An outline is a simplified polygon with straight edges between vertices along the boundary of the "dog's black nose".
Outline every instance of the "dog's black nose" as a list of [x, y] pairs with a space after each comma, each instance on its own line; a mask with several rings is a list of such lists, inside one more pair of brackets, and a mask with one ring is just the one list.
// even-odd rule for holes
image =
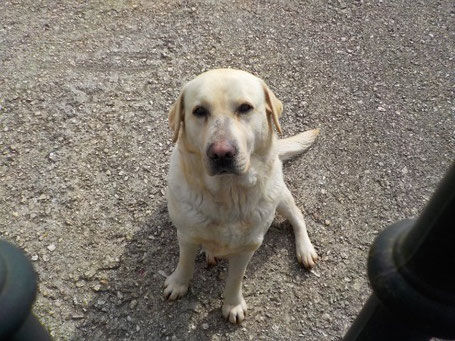
[[218, 142], [212, 143], [207, 150], [207, 155], [211, 161], [222, 163], [225, 162], [230, 162], [235, 157], [237, 152], [235, 147], [230, 143], [226, 141], [220, 141]]

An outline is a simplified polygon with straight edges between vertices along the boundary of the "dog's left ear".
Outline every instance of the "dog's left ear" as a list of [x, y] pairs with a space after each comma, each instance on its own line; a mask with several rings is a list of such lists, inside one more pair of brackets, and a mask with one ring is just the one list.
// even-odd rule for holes
[[270, 118], [272, 119], [274, 124], [275, 124], [277, 132], [281, 134], [282, 132], [281, 127], [279, 121], [279, 117], [281, 117], [282, 116], [283, 108], [282, 102], [279, 100], [277, 98], [267, 85], [263, 82], [263, 86], [265, 95], [266, 107], [266, 113], [268, 117], [268, 121], [270, 122]]
[[172, 106], [169, 112], [168, 118], [170, 127], [173, 131], [173, 136], [172, 140], [174, 144], [177, 140], [178, 140], [180, 128], [183, 123], [184, 119], [184, 91], [182, 90], [178, 98], [174, 104]]

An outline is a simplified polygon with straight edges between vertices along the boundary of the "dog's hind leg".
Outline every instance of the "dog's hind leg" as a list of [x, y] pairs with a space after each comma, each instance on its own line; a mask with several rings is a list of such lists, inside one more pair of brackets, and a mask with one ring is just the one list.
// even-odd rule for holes
[[294, 230], [296, 249], [296, 253], [299, 263], [303, 264], [305, 268], [310, 269], [314, 266], [318, 258], [317, 254], [309, 238], [302, 212], [296, 205], [293, 197], [288, 188], [286, 187], [281, 200], [277, 208], [278, 213], [289, 220]]
[[197, 244], [190, 243], [184, 240], [178, 234], [179, 246], [179, 259], [178, 264], [174, 272], [169, 276], [167, 278], [164, 284], [165, 287], [164, 292], [165, 297], [170, 300], [174, 300], [183, 296], [187, 291], [189, 283], [193, 275], [194, 269], [194, 263], [199, 247]]

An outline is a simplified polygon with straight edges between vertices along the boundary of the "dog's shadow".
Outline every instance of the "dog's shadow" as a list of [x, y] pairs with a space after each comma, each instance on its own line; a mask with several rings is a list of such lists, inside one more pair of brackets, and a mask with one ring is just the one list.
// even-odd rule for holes
[[[213, 335], [226, 336], [242, 327], [225, 321], [221, 314], [222, 296], [227, 268], [227, 261], [222, 260], [215, 266], [207, 268], [205, 257], [202, 253], [196, 259], [195, 273], [188, 292], [182, 299], [171, 302], [163, 299], [163, 285], [166, 275], [171, 274], [177, 263], [179, 250], [175, 230], [170, 221], [165, 203], [162, 203], [139, 231], [130, 238], [121, 258], [120, 266], [112, 271], [108, 279], [104, 279], [105, 286], [93, 293], [93, 297], [85, 307], [84, 318], [71, 340], [99, 340], [103, 339], [122, 340], [198, 340], [212, 339]], [[260, 302], [266, 297], [256, 296], [256, 292], [262, 283], [251, 283], [271, 257], [283, 252], [294, 258], [292, 264], [287, 271], [299, 281], [303, 281], [310, 275], [299, 267], [295, 259], [294, 241], [291, 229], [287, 222], [275, 222], [267, 233], [263, 244], [253, 257], [248, 266], [245, 283], [249, 287], [244, 291], [247, 302], [256, 299]], [[248, 319], [248, 323], [255, 323], [254, 317], [255, 309], [250, 306]]]

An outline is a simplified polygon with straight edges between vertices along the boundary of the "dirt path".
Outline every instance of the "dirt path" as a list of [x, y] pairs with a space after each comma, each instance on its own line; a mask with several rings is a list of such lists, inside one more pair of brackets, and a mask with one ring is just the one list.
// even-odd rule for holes
[[[393, 221], [418, 214], [455, 155], [453, 87], [454, 53], [453, 8], [450, 1], [212, 1], [100, 1], [0, 1], [0, 235], [24, 248], [41, 276], [35, 311], [57, 340], [274, 340], [278, 339], [339, 340], [369, 295], [365, 264], [368, 250], [376, 234]], [[178, 251], [175, 232], [168, 219], [164, 196], [171, 137], [167, 124], [167, 112], [184, 82], [205, 70], [217, 67], [233, 67], [248, 70], [265, 79], [285, 105], [282, 127], [286, 136], [314, 127], [321, 127], [321, 136], [308, 154], [285, 165], [286, 179], [305, 215], [311, 237], [322, 258], [313, 275], [301, 269], [295, 259], [292, 234], [288, 223], [277, 217], [264, 243], [248, 267], [244, 294], [250, 308], [247, 320], [239, 327], [229, 325], [220, 317], [221, 296], [227, 263], [206, 270], [201, 255], [190, 293], [175, 304], [163, 301], [161, 294], [164, 276], [175, 267]]]

